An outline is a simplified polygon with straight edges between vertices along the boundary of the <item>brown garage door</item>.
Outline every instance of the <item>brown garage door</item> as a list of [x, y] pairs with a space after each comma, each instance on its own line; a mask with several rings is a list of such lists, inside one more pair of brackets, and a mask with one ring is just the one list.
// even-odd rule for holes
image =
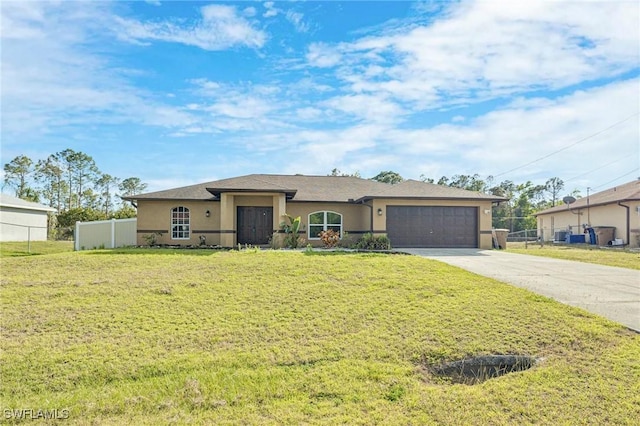
[[478, 248], [478, 211], [476, 207], [423, 206], [387, 206], [387, 217], [386, 224], [388, 237], [390, 238], [392, 246], [397, 247], [454, 248]]

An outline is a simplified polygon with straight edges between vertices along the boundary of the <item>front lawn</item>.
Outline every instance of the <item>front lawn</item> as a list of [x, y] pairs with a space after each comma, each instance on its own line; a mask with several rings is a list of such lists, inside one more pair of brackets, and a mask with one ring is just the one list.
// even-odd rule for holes
[[640, 270], [640, 252], [636, 251], [634, 252], [617, 248], [601, 248], [590, 246], [573, 246], [546, 244], [543, 246], [536, 244], [529, 243], [527, 249], [523, 243], [517, 244], [509, 243], [507, 247], [509, 252], [547, 257], [591, 263]]
[[[1, 304], [0, 404], [3, 409], [68, 410], [69, 424], [494, 424], [635, 424], [640, 415], [640, 336], [608, 320], [535, 294], [437, 262], [413, 256], [372, 254], [310, 255], [300, 252], [272, 251], [220, 252], [155, 250], [107, 250], [2, 259]], [[540, 357], [535, 367], [473, 385], [456, 384], [434, 375], [431, 368], [445, 362], [483, 354], [519, 354]]]
[[0, 257], [4, 257], [25, 256], [69, 252], [74, 250], [74, 241], [35, 241], [29, 242], [25, 241], [23, 242], [4, 242], [0, 243]]

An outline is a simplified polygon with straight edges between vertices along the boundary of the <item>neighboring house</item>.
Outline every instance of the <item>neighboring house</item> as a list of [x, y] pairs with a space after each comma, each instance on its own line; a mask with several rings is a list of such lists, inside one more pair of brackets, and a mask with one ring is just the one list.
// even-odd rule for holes
[[[596, 243], [600, 245], [606, 245], [612, 239], [622, 239], [624, 244], [633, 247], [639, 247], [640, 243], [640, 179], [577, 199], [574, 203], [561, 205], [536, 213], [538, 230], [538, 235], [546, 241], [552, 241], [557, 233], [570, 230], [574, 234], [585, 234], [585, 228], [593, 227], [597, 230], [607, 231], [607, 236]], [[613, 236], [608, 236], [613, 230]]]
[[55, 209], [36, 203], [30, 202], [11, 196], [4, 194], [0, 194], [0, 241], [42, 241], [47, 240], [48, 222], [48, 212], [54, 212]]
[[358, 238], [366, 233], [387, 234], [394, 247], [465, 247], [490, 249], [492, 245], [491, 205], [506, 199], [490, 195], [410, 180], [394, 185], [353, 177], [255, 174], [127, 197], [137, 208], [137, 225], [138, 245], [148, 244], [149, 235], [156, 234], [158, 244], [187, 245], [198, 245], [204, 236], [206, 243], [230, 247], [240, 244], [265, 245], [278, 232], [286, 214], [302, 218], [305, 239], [312, 245], [322, 245], [317, 233], [323, 230], [332, 229], [351, 238]]

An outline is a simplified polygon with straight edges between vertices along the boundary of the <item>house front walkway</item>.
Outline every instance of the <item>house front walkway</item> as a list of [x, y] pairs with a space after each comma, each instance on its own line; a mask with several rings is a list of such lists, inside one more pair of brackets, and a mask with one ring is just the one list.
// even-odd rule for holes
[[572, 306], [579, 307], [617, 322], [640, 333], [640, 271], [636, 270], [528, 255], [517, 254], [496, 250], [462, 249], [397, 249], [396, 251], [412, 254], [444, 262], [471, 272], [524, 288]]

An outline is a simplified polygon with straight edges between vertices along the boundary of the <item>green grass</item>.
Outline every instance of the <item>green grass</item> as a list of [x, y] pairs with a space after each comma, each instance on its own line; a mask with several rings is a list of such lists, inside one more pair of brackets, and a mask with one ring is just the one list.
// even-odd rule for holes
[[524, 243], [509, 243], [506, 249], [510, 252], [547, 257], [591, 263], [640, 270], [640, 252], [636, 251], [635, 252], [616, 248], [601, 248], [590, 246], [568, 246], [546, 245], [542, 246], [530, 243], [526, 249]]
[[74, 245], [73, 241], [32, 241], [30, 244], [26, 242], [4, 242], [0, 243], [0, 257], [28, 256], [32, 255], [53, 254], [55, 253], [70, 252], [74, 250]]
[[[403, 424], [635, 424], [640, 413], [640, 336], [610, 321], [523, 290], [419, 257], [357, 254], [310, 256], [300, 252], [224, 252], [149, 250], [117, 250], [3, 258], [1, 295], [0, 407], [4, 408], [69, 409], [68, 424]], [[497, 353], [529, 354], [544, 358], [535, 368], [473, 385], [453, 384], [432, 375], [428, 367], [474, 355]]]

